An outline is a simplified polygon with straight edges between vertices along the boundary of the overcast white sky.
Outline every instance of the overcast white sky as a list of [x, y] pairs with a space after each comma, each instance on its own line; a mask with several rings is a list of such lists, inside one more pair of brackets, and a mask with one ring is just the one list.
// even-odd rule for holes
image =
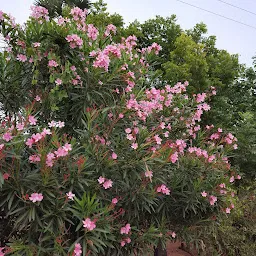
[[[238, 53], [240, 56], [240, 61], [250, 66], [252, 65], [252, 58], [256, 53], [256, 0], [222, 0], [224, 1], [255, 13], [255, 15], [229, 6], [217, 0], [184, 0], [182, 1], [236, 20], [247, 24], [254, 27], [254, 29], [217, 16], [184, 4], [176, 0], [104, 0], [108, 5], [108, 9], [110, 13], [116, 12], [123, 16], [126, 23], [131, 22], [136, 19], [140, 21], [144, 21], [157, 15], [165, 16], [169, 16], [172, 14], [176, 14], [179, 23], [183, 29], [188, 29], [193, 27], [196, 23], [203, 22], [208, 26], [209, 35], [217, 35], [217, 48], [225, 49], [232, 53]], [[25, 22], [29, 15], [31, 6], [35, 0], [0, 0], [0, 9], [5, 12], [10, 13], [16, 18], [19, 23]]]

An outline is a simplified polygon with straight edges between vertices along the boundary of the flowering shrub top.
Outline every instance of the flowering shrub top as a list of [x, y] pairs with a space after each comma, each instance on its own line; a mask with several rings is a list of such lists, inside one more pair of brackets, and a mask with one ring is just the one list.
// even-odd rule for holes
[[65, 16], [50, 21], [46, 8], [33, 6], [31, 18], [23, 28], [15, 24], [14, 20], [0, 12], [0, 29], [7, 43], [6, 51], [1, 56], [1, 62], [6, 70], [14, 66], [19, 84], [12, 92], [14, 98], [22, 91], [23, 101], [17, 103], [15, 109], [4, 103], [7, 115], [3, 119], [0, 132], [1, 196], [2, 208], [8, 217], [8, 224], [14, 232], [4, 234], [6, 252], [32, 253], [68, 255], [114, 255], [120, 253], [131, 255], [157, 244], [159, 239], [165, 240], [183, 236], [183, 228], [201, 220], [209, 219], [220, 213], [229, 214], [235, 206], [234, 191], [231, 184], [241, 178], [230, 165], [227, 155], [233, 149], [237, 148], [235, 137], [211, 126], [201, 127], [200, 123], [203, 112], [211, 110], [206, 100], [217, 93], [213, 87], [207, 92], [190, 96], [186, 94], [188, 82], [162, 86], [152, 78], [151, 62], [162, 48], [155, 43], [144, 49], [137, 49], [136, 36], [130, 36], [118, 43], [111, 41], [116, 28], [111, 24], [105, 28], [97, 28], [92, 24], [86, 24], [87, 11], [75, 7]]

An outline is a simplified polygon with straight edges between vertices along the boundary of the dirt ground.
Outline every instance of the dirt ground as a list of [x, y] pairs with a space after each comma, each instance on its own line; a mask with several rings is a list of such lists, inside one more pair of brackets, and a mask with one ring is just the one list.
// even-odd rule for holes
[[180, 241], [175, 243], [169, 243], [167, 246], [167, 255], [170, 256], [196, 256], [196, 254], [190, 253], [185, 252], [185, 251], [179, 248], [181, 245]]

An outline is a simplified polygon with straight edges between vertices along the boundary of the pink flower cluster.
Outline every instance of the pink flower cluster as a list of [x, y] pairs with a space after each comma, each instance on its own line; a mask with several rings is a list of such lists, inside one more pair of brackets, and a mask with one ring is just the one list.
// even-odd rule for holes
[[[4, 256], [5, 254], [3, 251], [5, 248], [6, 247], [0, 247], [0, 256]], [[0, 17], [1, 15], [1, 10], [0, 12]], [[0, 20], [1, 20], [1, 19], [0, 18]]]
[[76, 243], [75, 245], [74, 252], [75, 255], [73, 256], [81, 256], [82, 252], [82, 245], [81, 247], [80, 243]]
[[214, 205], [215, 203], [216, 201], [217, 203], [217, 197], [216, 197], [212, 195], [209, 197], [209, 199], [210, 205]]
[[51, 129], [51, 127], [62, 128], [65, 126], [65, 123], [61, 121], [52, 121], [48, 123], [48, 125]]
[[114, 35], [115, 33], [116, 35], [116, 26], [112, 24], [109, 24], [106, 28], [104, 35], [105, 37], [109, 36], [112, 31]]
[[2, 139], [6, 141], [6, 142], [10, 142], [8, 141], [12, 140], [13, 137], [10, 132], [7, 132], [3, 134]]
[[78, 7], [75, 7], [71, 9], [71, 12], [70, 12], [73, 17], [74, 20], [76, 21], [80, 21], [84, 22], [86, 18], [86, 16], [88, 13], [89, 12], [85, 9], [83, 10]]
[[51, 152], [47, 154], [46, 159], [46, 164], [48, 167], [52, 167], [54, 163], [54, 160], [60, 158], [60, 157], [64, 157], [68, 155], [68, 152], [72, 150], [72, 148], [71, 144], [66, 143], [64, 146], [60, 147], [55, 151], [54, 152], [54, 153]]
[[31, 126], [32, 125], [36, 125], [37, 121], [37, 120], [33, 115], [29, 115], [28, 120]]
[[99, 32], [97, 28], [93, 26], [95, 25], [92, 24], [88, 24], [87, 29], [87, 36], [94, 41], [96, 40], [99, 34]]
[[83, 222], [83, 227], [88, 230], [91, 231], [96, 228], [96, 227], [95, 221], [96, 223], [95, 219], [93, 222], [90, 218], [86, 218]]
[[122, 239], [120, 245], [121, 243], [121, 247], [123, 247], [127, 244], [131, 243], [131, 239], [129, 237], [125, 237], [127, 238]]
[[197, 157], [203, 157], [205, 158], [207, 162], [211, 163], [212, 162], [216, 159], [216, 156], [214, 155], [208, 155], [208, 152], [207, 151], [200, 148], [194, 147], [190, 147], [189, 146], [188, 151], [190, 154], [195, 153]]
[[30, 163], [34, 163], [42, 161], [41, 160], [41, 156], [36, 154], [29, 156]]
[[68, 35], [66, 38], [66, 39], [69, 43], [71, 48], [73, 49], [77, 47], [81, 48], [81, 47], [83, 44], [83, 40], [76, 34], [71, 34], [73, 35]]
[[108, 56], [111, 54], [116, 57], [119, 58], [121, 58], [121, 50], [120, 46], [115, 44], [110, 44], [112, 45], [107, 45], [103, 51], [104, 54]]
[[207, 93], [203, 93], [201, 94], [197, 94], [196, 97], [196, 102], [199, 103], [204, 102], [207, 95], [205, 94]]
[[100, 176], [98, 179], [98, 183], [103, 185], [104, 189], [106, 189], [111, 188], [113, 183], [112, 180], [104, 178], [105, 177]]
[[103, 51], [99, 51], [97, 52], [92, 52], [91, 51], [90, 56], [95, 57], [96, 55], [96, 58], [93, 63], [93, 67], [98, 68], [104, 68], [107, 73], [109, 67], [110, 61], [110, 59], [108, 55]]
[[170, 157], [170, 161], [173, 163], [177, 162], [179, 157], [178, 156], [178, 152], [173, 153]]
[[162, 50], [162, 47], [158, 44], [154, 42], [151, 46], [147, 47], [147, 52], [150, 53], [151, 51], [155, 51], [156, 56], [157, 55], [160, 53], [158, 52]]
[[32, 13], [31, 16], [32, 17], [38, 20], [40, 24], [44, 20], [49, 21], [49, 17], [48, 15], [49, 13], [47, 9], [41, 6], [31, 6]]
[[25, 144], [30, 148], [32, 148], [33, 144], [37, 143], [38, 142], [42, 139], [46, 137], [46, 135], [50, 135], [51, 133], [52, 132], [48, 129], [44, 128], [42, 132], [40, 133], [32, 134], [31, 138], [28, 138]]
[[120, 232], [120, 234], [128, 234], [130, 232], [131, 228], [130, 224], [128, 223], [123, 227], [121, 227]]
[[48, 66], [51, 67], [57, 67], [58, 65], [58, 64], [55, 60], [51, 60], [48, 62]]
[[21, 62], [26, 62], [27, 60], [27, 56], [22, 54], [17, 54], [17, 58], [16, 59]]
[[43, 196], [42, 193], [32, 193], [30, 197], [29, 196], [29, 200], [33, 202], [33, 203], [37, 202], [41, 202], [43, 200]]
[[80, 244], [81, 243], [77, 243], [75, 244], [74, 253], [75, 255], [73, 256], [81, 256], [82, 252], [82, 248]]
[[170, 195], [170, 189], [165, 186], [167, 185], [162, 184], [161, 186], [157, 187], [156, 191], [159, 193], [161, 193], [166, 195]]

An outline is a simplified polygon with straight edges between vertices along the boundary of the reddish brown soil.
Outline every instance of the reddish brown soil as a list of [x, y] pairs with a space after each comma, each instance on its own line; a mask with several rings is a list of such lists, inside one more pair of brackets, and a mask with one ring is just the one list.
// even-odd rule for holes
[[180, 249], [181, 243], [179, 242], [175, 242], [177, 243], [169, 243], [167, 246], [167, 255], [170, 256], [196, 256], [196, 254], [192, 253], [185, 252], [184, 250]]

